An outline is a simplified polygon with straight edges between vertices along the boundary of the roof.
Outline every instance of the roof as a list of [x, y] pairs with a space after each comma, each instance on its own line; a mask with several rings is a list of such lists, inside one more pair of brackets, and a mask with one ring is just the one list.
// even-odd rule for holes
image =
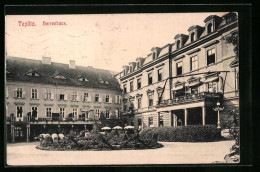
[[[82, 87], [89, 88], [100, 88], [105, 89], [120, 90], [120, 86], [118, 82], [114, 77], [115, 73], [107, 70], [92, 68], [94, 67], [86, 67], [78, 66], [74, 69], [69, 69], [69, 64], [63, 64], [59, 63], [51, 62], [51, 65], [46, 64], [42, 64], [42, 60], [36, 60], [16, 57], [12, 57], [8, 56], [6, 59], [6, 77], [7, 81], [15, 81], [40, 83], [49, 84], [68, 86]], [[28, 73], [32, 72], [37, 73], [37, 76], [33, 76]], [[80, 81], [79, 78], [86, 78], [88, 81]]]

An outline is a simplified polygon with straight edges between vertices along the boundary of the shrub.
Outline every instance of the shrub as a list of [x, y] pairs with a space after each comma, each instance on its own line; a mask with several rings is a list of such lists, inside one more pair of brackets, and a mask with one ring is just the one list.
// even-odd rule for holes
[[195, 142], [214, 141], [220, 139], [221, 136], [220, 131], [215, 125], [203, 125], [205, 126], [199, 125], [189, 125], [189, 126], [169, 127], [148, 128], [145, 129], [141, 132], [140, 137], [144, 139], [151, 139], [155, 140], [157, 136], [158, 137], [158, 141], [173, 142]]

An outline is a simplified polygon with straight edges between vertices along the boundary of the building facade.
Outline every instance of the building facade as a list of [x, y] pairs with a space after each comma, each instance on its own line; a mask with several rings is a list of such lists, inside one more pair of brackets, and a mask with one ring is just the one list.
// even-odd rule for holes
[[43, 133], [50, 132], [68, 133], [71, 130], [80, 131], [86, 129], [91, 130], [95, 121], [98, 121], [102, 113], [106, 119], [114, 118], [118, 118], [121, 110], [121, 90], [118, 81], [113, 77], [114, 73], [106, 70], [96, 69], [92, 67], [86, 67], [76, 66], [74, 61], [70, 61], [70, 65], [51, 62], [51, 57], [43, 57], [42, 61], [13, 57], [6, 57], [6, 112], [7, 134], [7, 141], [11, 142], [22, 141], [29, 141]]
[[[223, 16], [210, 15], [204, 20], [205, 26], [200, 26], [196, 25], [189, 28], [187, 34], [177, 34], [174, 38], [174, 42], [161, 47], [156, 47], [152, 48], [150, 53], [144, 58], [140, 57], [134, 62], [130, 62], [129, 65], [123, 66], [123, 71], [117, 74], [117, 77], [123, 90], [122, 103], [123, 115], [129, 120], [129, 124], [133, 125], [138, 128], [168, 126], [205, 125], [210, 124], [224, 127], [226, 123], [229, 112], [231, 110], [239, 105], [238, 79], [239, 74], [238, 69], [238, 56], [233, 49], [235, 45], [227, 42], [226, 38], [238, 33], [238, 22], [236, 13], [228, 13]], [[218, 106], [224, 107], [219, 116], [217, 111], [213, 110]]]

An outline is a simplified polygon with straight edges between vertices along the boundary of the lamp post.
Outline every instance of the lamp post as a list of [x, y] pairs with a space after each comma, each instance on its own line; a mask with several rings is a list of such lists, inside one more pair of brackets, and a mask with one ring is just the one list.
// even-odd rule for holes
[[218, 105], [214, 108], [213, 109], [214, 111], [218, 111], [218, 119], [217, 126], [218, 124], [217, 128], [221, 128], [220, 125], [220, 111], [224, 110], [224, 107], [220, 107], [220, 102], [219, 101], [215, 104]]

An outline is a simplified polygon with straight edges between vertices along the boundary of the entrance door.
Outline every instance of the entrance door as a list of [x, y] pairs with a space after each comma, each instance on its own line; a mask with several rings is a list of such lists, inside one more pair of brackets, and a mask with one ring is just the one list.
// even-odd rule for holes
[[25, 136], [26, 138], [25, 131], [25, 127], [20, 126], [16, 126], [14, 129], [15, 141], [19, 142], [24, 141], [25, 141]]

